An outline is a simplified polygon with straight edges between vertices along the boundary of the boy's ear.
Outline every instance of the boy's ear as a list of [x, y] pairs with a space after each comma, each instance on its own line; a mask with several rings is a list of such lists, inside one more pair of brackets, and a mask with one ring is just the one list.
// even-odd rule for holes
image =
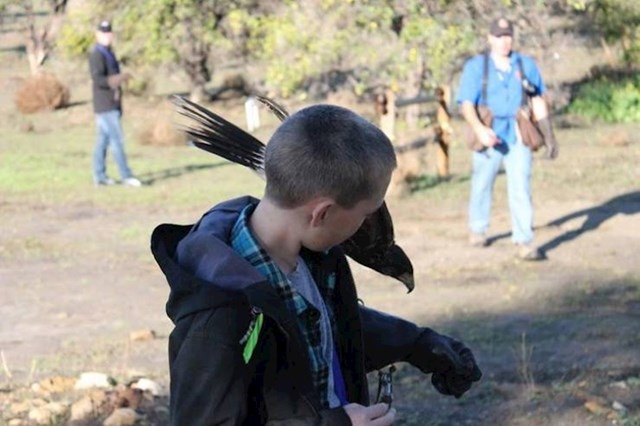
[[311, 215], [310, 226], [315, 227], [321, 226], [324, 224], [330, 209], [335, 205], [334, 201], [328, 198], [323, 198], [315, 203], [311, 211]]

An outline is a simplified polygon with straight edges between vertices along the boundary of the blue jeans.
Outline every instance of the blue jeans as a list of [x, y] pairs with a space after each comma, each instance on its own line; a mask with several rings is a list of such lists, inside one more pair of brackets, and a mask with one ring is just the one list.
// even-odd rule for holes
[[132, 173], [128, 166], [126, 156], [124, 150], [124, 144], [123, 133], [120, 121], [121, 112], [116, 110], [96, 114], [96, 120], [97, 136], [93, 156], [93, 177], [95, 182], [103, 181], [107, 178], [105, 161], [107, 152], [107, 146], [111, 146], [112, 153], [122, 179], [132, 177]]
[[473, 169], [469, 210], [469, 227], [471, 232], [481, 234], [486, 232], [489, 226], [489, 221], [494, 183], [501, 164], [504, 160], [504, 165], [507, 176], [508, 198], [511, 216], [512, 240], [516, 243], [525, 244], [533, 240], [533, 212], [530, 181], [532, 164], [532, 151], [519, 141], [512, 144], [502, 143], [481, 153], [473, 152]]

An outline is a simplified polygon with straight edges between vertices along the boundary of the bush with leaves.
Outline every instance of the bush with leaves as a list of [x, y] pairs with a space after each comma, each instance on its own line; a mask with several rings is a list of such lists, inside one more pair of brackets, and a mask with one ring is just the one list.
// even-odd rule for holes
[[568, 107], [568, 112], [594, 119], [599, 119], [608, 122], [624, 123], [629, 122], [640, 122], [640, 77], [636, 75], [619, 80], [615, 80], [603, 77], [584, 83], [578, 90], [576, 97]]

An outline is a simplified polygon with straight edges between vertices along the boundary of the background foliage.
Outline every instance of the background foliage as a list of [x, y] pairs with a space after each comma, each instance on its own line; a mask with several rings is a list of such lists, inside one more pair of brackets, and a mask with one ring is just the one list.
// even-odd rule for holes
[[[417, 96], [441, 84], [451, 84], [467, 57], [485, 47], [485, 38], [489, 21], [504, 14], [516, 23], [516, 45], [542, 52], [538, 59], [543, 63], [548, 60], [557, 34], [571, 31], [587, 35], [603, 46], [611, 66], [632, 70], [640, 64], [640, 2], [633, 0], [436, 0], [432, 1], [408, 0], [300, 0], [140, 0], [68, 1], [62, 0], [0, 0], [0, 11], [40, 16], [26, 28], [32, 72], [37, 72], [53, 48], [70, 58], [83, 58], [93, 42], [93, 32], [98, 19], [112, 19], [117, 33], [117, 51], [123, 63], [140, 80], [136, 92], [145, 93], [146, 85], [140, 82], [152, 80], [157, 67], [179, 71], [185, 76], [192, 98], [197, 100], [212, 96], [207, 88], [218, 74], [231, 70], [241, 76], [241, 89], [247, 92], [260, 91], [282, 98], [291, 97], [321, 99], [333, 92], [348, 90], [358, 97], [370, 96], [383, 88], [391, 88], [401, 97]], [[625, 112], [635, 104], [635, 84], [632, 80], [620, 88], [601, 80], [576, 91], [578, 103], [569, 110], [581, 114], [596, 114], [606, 120], [636, 120], [637, 114]], [[602, 104], [602, 98], [619, 106], [594, 107]], [[593, 99], [589, 108], [585, 102], [584, 96]], [[54, 37], [51, 30], [59, 28]], [[64, 24], [58, 23], [64, 14]], [[562, 17], [563, 26], [557, 24]]]
[[581, 86], [574, 100], [569, 108], [569, 112], [590, 118], [603, 120], [607, 122], [640, 122], [640, 77], [636, 75], [613, 80], [605, 76], [588, 82]]

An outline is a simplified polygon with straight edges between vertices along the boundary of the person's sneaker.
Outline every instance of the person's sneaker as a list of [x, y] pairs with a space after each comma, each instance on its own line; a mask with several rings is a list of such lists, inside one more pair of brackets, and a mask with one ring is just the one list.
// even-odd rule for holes
[[473, 247], [484, 247], [488, 246], [489, 243], [487, 238], [486, 238], [485, 234], [475, 233], [470, 233], [469, 238], [469, 244]]
[[116, 182], [112, 179], [108, 177], [105, 178], [100, 180], [97, 180], [94, 182], [96, 186], [111, 186], [115, 184]]
[[544, 259], [544, 256], [537, 246], [536, 246], [531, 243], [525, 244], [517, 244], [518, 248], [517, 257], [522, 260], [529, 261], [538, 261]]
[[130, 177], [123, 179], [122, 184], [125, 186], [135, 187], [139, 187], [142, 186], [142, 182], [138, 179], [134, 177]]

